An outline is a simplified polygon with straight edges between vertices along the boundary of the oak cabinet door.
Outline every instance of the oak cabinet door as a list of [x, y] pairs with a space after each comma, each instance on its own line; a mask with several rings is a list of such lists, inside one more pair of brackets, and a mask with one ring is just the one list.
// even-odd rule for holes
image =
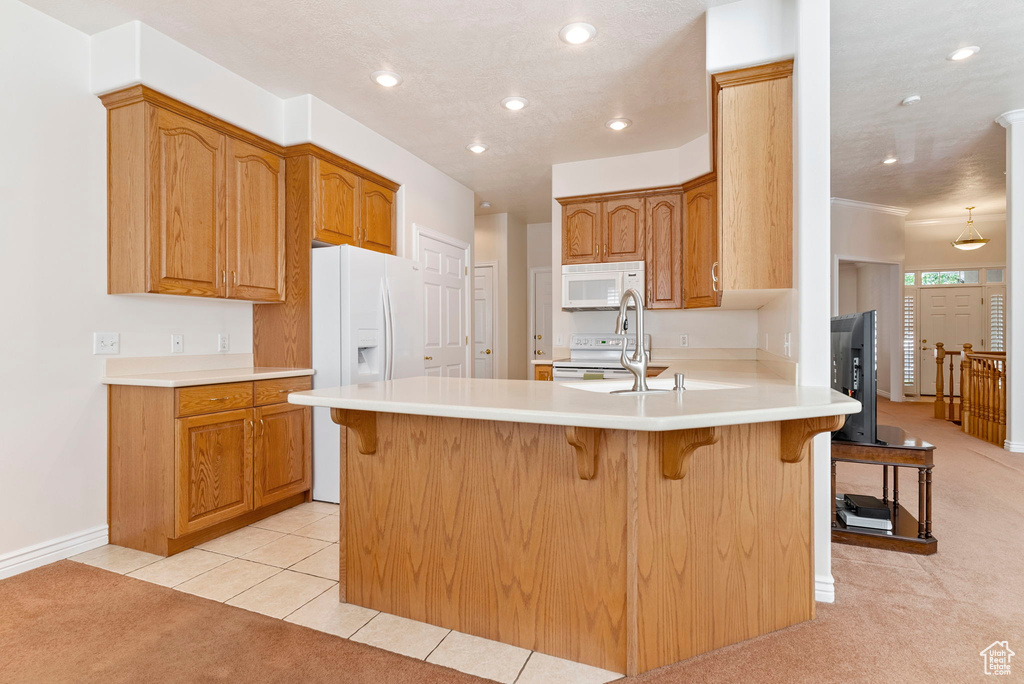
[[311, 408], [289, 404], [278, 404], [256, 408], [256, 438], [254, 456], [254, 488], [255, 506], [258, 508], [306, 490], [311, 486]]
[[601, 261], [602, 244], [601, 237], [599, 204], [595, 202], [565, 205], [562, 212], [562, 244], [563, 264], [594, 263]]
[[314, 227], [313, 239], [337, 245], [358, 243], [358, 200], [360, 179], [354, 174], [324, 160], [317, 159], [315, 176]]
[[645, 257], [645, 232], [644, 199], [639, 197], [619, 200], [609, 200], [602, 203], [602, 221], [603, 253], [601, 262], [643, 261]]
[[394, 254], [394, 227], [395, 223], [394, 194], [391, 190], [368, 180], [362, 179], [360, 195], [360, 226], [361, 234], [358, 242], [363, 248], [390, 254]]
[[228, 139], [228, 176], [227, 289], [229, 297], [256, 301], [275, 302], [283, 301], [285, 296], [285, 223], [284, 159], [253, 145], [234, 139]]
[[243, 409], [176, 419], [176, 461], [175, 486], [176, 530], [178, 537], [235, 517], [253, 509], [252, 451], [253, 431], [253, 409]]
[[224, 265], [226, 136], [213, 129], [167, 110], [150, 107], [151, 142], [149, 159], [150, 183], [150, 274], [148, 292], [199, 296], [224, 297], [226, 291]]
[[680, 308], [682, 304], [682, 216], [681, 211], [682, 197], [679, 193], [646, 197], [647, 233], [647, 249], [646, 272], [647, 296], [646, 307], [650, 309], [663, 309]]
[[713, 179], [687, 191], [684, 196], [684, 262], [683, 286], [684, 308], [716, 307], [720, 305], [721, 293], [718, 280], [719, 268], [719, 229], [717, 219], [717, 182]]

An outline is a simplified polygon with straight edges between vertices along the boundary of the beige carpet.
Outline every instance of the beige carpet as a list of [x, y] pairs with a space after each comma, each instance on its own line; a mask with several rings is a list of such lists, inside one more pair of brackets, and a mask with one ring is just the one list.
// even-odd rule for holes
[[[932, 419], [930, 405], [882, 403], [879, 422], [900, 426], [937, 445], [934, 479], [934, 532], [939, 541], [939, 554], [924, 557], [832, 544], [838, 602], [818, 607], [818, 619], [636, 677], [635, 682], [956, 682], [983, 681], [981, 650], [993, 642], [1007, 640], [1020, 656], [1008, 681], [1024, 679], [1024, 458], [962, 434], [950, 424]], [[62, 562], [0, 582], [0, 682], [265, 682], [479, 682], [483, 680], [256, 614], [71, 562]], [[880, 467], [841, 464], [838, 490], [880, 494]], [[900, 498], [910, 510], [916, 510], [916, 488], [908, 475]]]

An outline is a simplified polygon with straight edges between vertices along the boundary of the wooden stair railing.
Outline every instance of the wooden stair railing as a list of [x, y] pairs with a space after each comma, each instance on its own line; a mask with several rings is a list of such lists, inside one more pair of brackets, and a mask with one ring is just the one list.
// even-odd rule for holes
[[1002, 447], [1006, 436], [1006, 352], [973, 352], [971, 344], [964, 344], [964, 356], [961, 366], [961, 402], [962, 430], [971, 435]]
[[[936, 390], [934, 404], [934, 418], [943, 419], [953, 422], [960, 420], [959, 411], [960, 406], [955, 402], [954, 365], [954, 359], [961, 355], [960, 351], [945, 350], [944, 343], [939, 342], [935, 344], [936, 372]], [[944, 359], [949, 358], [948, 369], [949, 385], [948, 404], [944, 395], [944, 371], [943, 367]]]

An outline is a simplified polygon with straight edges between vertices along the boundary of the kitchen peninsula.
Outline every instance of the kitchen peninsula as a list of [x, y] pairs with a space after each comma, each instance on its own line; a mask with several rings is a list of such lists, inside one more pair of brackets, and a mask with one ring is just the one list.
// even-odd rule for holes
[[690, 389], [638, 396], [607, 394], [618, 384], [590, 383], [584, 389], [567, 383], [420, 377], [292, 393], [288, 402], [331, 409], [333, 420], [350, 431], [342, 458], [340, 600], [611, 670], [633, 675], [814, 617], [810, 461], [806, 456], [811, 436], [838, 428], [859, 403], [827, 388], [794, 386], [763, 371], [686, 377]]

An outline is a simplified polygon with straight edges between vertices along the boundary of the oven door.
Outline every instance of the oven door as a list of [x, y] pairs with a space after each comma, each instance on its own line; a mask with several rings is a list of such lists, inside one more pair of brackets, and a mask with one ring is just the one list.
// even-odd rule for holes
[[596, 367], [561, 367], [556, 364], [553, 368], [553, 380], [557, 382], [596, 380], [612, 380], [633, 379], [631, 372], [621, 367], [608, 368]]
[[606, 271], [605, 272], [573, 273], [563, 274], [562, 291], [562, 308], [568, 310], [595, 309], [613, 309], [619, 306], [623, 285], [623, 271]]

